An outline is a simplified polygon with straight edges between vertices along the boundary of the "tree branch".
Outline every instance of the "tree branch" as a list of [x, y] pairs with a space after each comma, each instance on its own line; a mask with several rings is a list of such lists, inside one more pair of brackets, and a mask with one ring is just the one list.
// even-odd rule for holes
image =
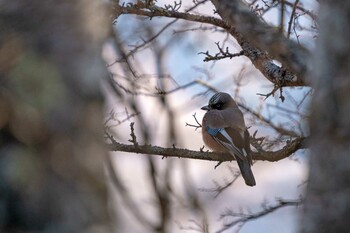
[[278, 32], [275, 27], [273, 27], [260, 20], [242, 1], [220, 0], [212, 0], [212, 2], [216, 8], [218, 13], [224, 21], [229, 23], [232, 26], [247, 40], [255, 46], [266, 51], [276, 59], [278, 60], [293, 73], [305, 84], [305, 77], [307, 69], [307, 62], [310, 57], [309, 51], [295, 42], [286, 38], [283, 34]]
[[277, 132], [282, 135], [286, 135], [292, 137], [299, 137], [300, 135], [294, 131], [293, 130], [289, 130], [281, 126], [277, 125], [274, 123], [269, 119], [265, 117], [261, 114], [251, 109], [243, 104], [239, 103], [238, 102], [238, 106], [245, 110], [255, 117], [269, 126]]
[[244, 224], [250, 221], [260, 218], [269, 214], [283, 207], [292, 206], [296, 206], [296, 207], [302, 204], [303, 200], [303, 199], [290, 200], [286, 200], [279, 198], [278, 198], [275, 203], [276, 204], [272, 205], [263, 204], [263, 208], [262, 210], [255, 213], [243, 213], [242, 211], [238, 212], [232, 211], [233, 210], [228, 210], [223, 214], [221, 215], [221, 219], [230, 217], [235, 219], [230, 222], [226, 223], [225, 223], [223, 228], [218, 231], [217, 232], [217, 233], [221, 232], [220, 233], [225, 231], [231, 228], [236, 226], [240, 229]]
[[[129, 145], [120, 143], [116, 141], [113, 137], [109, 135], [108, 138], [113, 142], [107, 145], [110, 151], [118, 151], [125, 152], [142, 154], [147, 155], [159, 155], [165, 157], [174, 157], [192, 159], [206, 160], [211, 161], [231, 161], [235, 159], [231, 155], [223, 153], [205, 151], [204, 152], [202, 148], [200, 151], [194, 151], [186, 149], [171, 147], [173, 148], [165, 148], [157, 146], [149, 145]], [[275, 151], [257, 151], [259, 152], [252, 151], [252, 156], [254, 160], [258, 160], [274, 162], [288, 157], [292, 154], [298, 150], [306, 147], [305, 142], [306, 138], [299, 137], [287, 143], [282, 149]]]
[[[128, 6], [116, 6], [116, 17], [122, 14], [132, 14], [150, 17], [151, 20], [154, 17], [164, 17], [182, 19], [194, 22], [210, 24], [224, 29], [230, 33], [237, 41], [240, 45], [243, 51], [243, 54], [248, 57], [256, 68], [261, 71], [264, 76], [278, 87], [289, 86], [306, 86], [307, 84], [304, 79], [305, 70], [298, 73], [298, 76], [289, 69], [284, 67], [280, 67], [274, 63], [271, 57], [269, 57], [268, 53], [259, 49], [248, 42], [248, 38], [251, 39], [250, 37], [245, 38], [235, 27], [225, 21], [218, 18], [206, 16], [196, 15], [188, 13], [175, 11], [169, 11], [163, 8], [154, 6], [150, 9], [144, 8], [141, 6], [129, 4]], [[288, 56], [288, 58], [292, 57], [297, 52], [290, 52], [293, 54]], [[298, 51], [302, 49], [299, 45], [295, 49]], [[285, 62], [285, 58], [280, 61]], [[288, 62], [286, 67], [290, 67]], [[306, 62], [303, 65], [304, 68]]]
[[219, 52], [214, 55], [212, 55], [208, 52], [210, 51], [203, 52], [199, 52], [198, 54], [202, 54], [206, 56], [203, 61], [206, 62], [211, 61], [215, 61], [227, 58], [233, 59], [231, 58], [236, 57], [244, 55], [244, 51], [243, 50], [237, 53], [233, 53], [229, 52], [229, 50], [227, 46], [225, 50], [224, 49], [220, 47], [219, 42], [217, 42], [215, 43], [219, 51]]

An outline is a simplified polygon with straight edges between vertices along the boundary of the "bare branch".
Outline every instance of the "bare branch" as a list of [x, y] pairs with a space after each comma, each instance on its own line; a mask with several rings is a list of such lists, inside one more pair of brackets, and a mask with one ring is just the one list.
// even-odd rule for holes
[[184, 226], [182, 224], [178, 223], [179, 229], [182, 230], [198, 232], [203, 233], [209, 233], [209, 224], [206, 218], [202, 218], [204, 219], [200, 222], [199, 222], [195, 220], [191, 219], [188, 221], [189, 223], [188, 225]]
[[[296, 75], [287, 68], [277, 66], [269, 56], [267, 52], [263, 51], [258, 48], [253, 46], [241, 33], [237, 31], [235, 27], [227, 23], [223, 20], [213, 17], [191, 14], [186, 12], [168, 11], [166, 9], [158, 7], [153, 7], [151, 11], [148, 9], [143, 9], [136, 5], [131, 5], [127, 6], [116, 6], [116, 16], [123, 14], [133, 14], [141, 16], [154, 17], [166, 17], [178, 19], [182, 19], [194, 22], [211, 24], [224, 29], [230, 33], [231, 35], [235, 37], [244, 52], [244, 55], [248, 57], [257, 69], [261, 71], [269, 81], [280, 87], [283, 86], [303, 86], [307, 85], [304, 79], [304, 73]], [[302, 65], [305, 66], [306, 62]]]
[[238, 106], [242, 108], [251, 114], [258, 119], [262, 121], [269, 126], [282, 135], [287, 135], [293, 137], [298, 137], [301, 135], [299, 135], [295, 132], [291, 130], [286, 129], [273, 123], [272, 121], [267, 118], [263, 116], [259, 113], [240, 103], [238, 103]]
[[[216, 152], [203, 151], [203, 149], [199, 151], [194, 151], [186, 149], [171, 147], [173, 148], [165, 148], [157, 146], [149, 145], [128, 145], [117, 142], [111, 135], [109, 137], [112, 143], [107, 145], [111, 151], [119, 151], [135, 153], [147, 155], [159, 155], [165, 157], [173, 157], [191, 159], [195, 159], [213, 161], [231, 161], [235, 159], [232, 156], [228, 154]], [[263, 150], [256, 152], [252, 150], [252, 156], [254, 160], [259, 160], [275, 162], [288, 157], [295, 152], [300, 149], [305, 148], [305, 144], [306, 138], [299, 137], [291, 141], [287, 142], [285, 146], [281, 149], [276, 151], [263, 151]]]
[[215, 60], [219, 60], [227, 58], [233, 59], [231, 58], [236, 57], [244, 55], [244, 51], [243, 50], [237, 53], [230, 53], [228, 47], [226, 47], [226, 50], [224, 50], [220, 47], [219, 42], [214, 43], [217, 45], [219, 52], [214, 55], [210, 55], [209, 52], [210, 51], [202, 52], [201, 52], [197, 54], [202, 54], [206, 55], [206, 56], [203, 61], [206, 62]]
[[229, 167], [230, 171], [232, 175], [232, 176], [231, 180], [224, 180], [225, 183], [222, 185], [218, 182], [214, 180], [213, 182], [215, 186], [214, 188], [201, 188], [200, 191], [209, 192], [215, 193], [214, 194], [215, 199], [217, 197], [224, 191], [232, 185], [241, 175], [240, 171], [238, 170], [234, 170], [234, 169]]
[[193, 116], [196, 122], [196, 125], [192, 124], [190, 124], [186, 122], [186, 123], [185, 127], [186, 126], [194, 127], [196, 131], [199, 127], [200, 129], [202, 126], [199, 122], [197, 118], [196, 117], [196, 113], [195, 113], [191, 116]]
[[128, 189], [127, 188], [120, 179], [115, 168], [111, 159], [110, 156], [107, 156], [108, 163], [107, 161], [106, 165], [109, 178], [110, 176], [111, 183], [114, 187], [115, 189], [120, 195], [123, 201], [123, 202], [127, 207], [130, 213], [147, 229], [152, 228], [154, 228], [154, 224], [147, 218], [146, 219], [146, 215], [142, 213], [142, 211], [132, 198]]
[[238, 32], [244, 36], [245, 40], [249, 40], [254, 45], [266, 51], [276, 59], [278, 60], [298, 77], [304, 79], [307, 69], [307, 61], [310, 56], [309, 51], [293, 41], [288, 39], [280, 33], [273, 27], [260, 20], [257, 16], [253, 14], [248, 7], [242, 1], [220, 0], [222, 1], [213, 0], [212, 1], [223, 20], [230, 23]]
[[[112, 110], [109, 114], [108, 118], [105, 121], [103, 125], [104, 125], [105, 130], [108, 130], [112, 128], [120, 125], [127, 121], [128, 121], [132, 118], [139, 115], [140, 113], [140, 112], [129, 114], [126, 108], [125, 111], [126, 117], [124, 119], [120, 120], [116, 118], [116, 113]], [[113, 124], [108, 124], [112, 121], [113, 121], [117, 122]]]
[[287, 35], [288, 39], [290, 37], [292, 25], [293, 21], [296, 11], [299, 1], [300, 0], [296, 0], [293, 6], [289, 22], [288, 23], [288, 28]]
[[[312, 20], [316, 20], [317, 18], [317, 16], [309, 10], [306, 9], [298, 4], [292, 3], [288, 1], [286, 1], [284, 0], [286, 5], [287, 5], [294, 8], [296, 5], [296, 9], [297, 9], [303, 13], [309, 16]], [[282, 0], [277, 0], [280, 1]], [[298, 1], [300, 0], [296, 0]]]
[[279, 99], [280, 98], [283, 103], [285, 99], [285, 97], [283, 95], [283, 86], [278, 86], [276, 84], [272, 91], [266, 94], [258, 93], [257, 94], [257, 95], [265, 97], [265, 101], [268, 97], [273, 96], [274, 96], [275, 92], [279, 90], [280, 90], [280, 95]]
[[137, 139], [136, 141], [136, 136], [134, 130], [134, 122], [130, 123], [131, 134], [130, 132], [131, 139], [129, 139], [129, 142], [133, 143], [135, 147], [138, 146]]

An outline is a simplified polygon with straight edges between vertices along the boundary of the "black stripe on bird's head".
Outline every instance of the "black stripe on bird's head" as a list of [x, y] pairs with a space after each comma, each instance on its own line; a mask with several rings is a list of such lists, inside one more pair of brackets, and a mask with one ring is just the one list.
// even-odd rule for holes
[[218, 92], [211, 97], [207, 106], [202, 107], [201, 109], [206, 110], [210, 110], [214, 109], [218, 110], [222, 110], [228, 107], [234, 105], [232, 104], [236, 105], [236, 104], [230, 95], [226, 93], [222, 92]]

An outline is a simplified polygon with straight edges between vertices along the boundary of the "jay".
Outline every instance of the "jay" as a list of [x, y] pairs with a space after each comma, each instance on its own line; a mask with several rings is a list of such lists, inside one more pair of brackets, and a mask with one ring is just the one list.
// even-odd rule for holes
[[255, 186], [256, 184], [254, 176], [251, 169], [252, 161], [251, 153], [250, 149], [249, 136], [242, 113], [233, 99], [229, 94], [220, 92], [213, 95], [210, 99], [208, 105], [201, 108], [203, 110], [207, 110], [202, 121], [202, 137], [205, 144], [207, 146], [214, 151], [221, 152], [227, 152], [235, 158], [239, 166], [243, 178], [248, 186]]

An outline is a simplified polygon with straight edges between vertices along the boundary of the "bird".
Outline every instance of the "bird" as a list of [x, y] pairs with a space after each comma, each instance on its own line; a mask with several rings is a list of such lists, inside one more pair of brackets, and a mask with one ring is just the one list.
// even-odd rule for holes
[[246, 185], [251, 186], [255, 186], [256, 184], [254, 176], [251, 169], [252, 164], [252, 157], [251, 155], [249, 133], [246, 127], [243, 114], [232, 97], [228, 93], [220, 92], [216, 92], [210, 99], [207, 105], [200, 108], [207, 111], [203, 117], [202, 122], [202, 138], [206, 146], [217, 152], [227, 152], [235, 158], [239, 166], [243, 178], [244, 178]]

